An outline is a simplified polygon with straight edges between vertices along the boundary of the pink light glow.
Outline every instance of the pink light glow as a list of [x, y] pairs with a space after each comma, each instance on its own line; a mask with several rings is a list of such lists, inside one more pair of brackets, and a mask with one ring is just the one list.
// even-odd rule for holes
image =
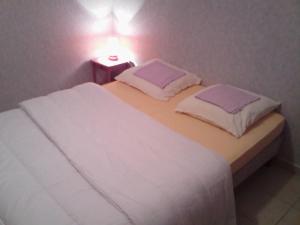
[[77, 0], [80, 4], [96, 18], [94, 22], [89, 24], [89, 33], [96, 37], [94, 42], [90, 45], [95, 47], [92, 54], [95, 58], [98, 57], [108, 57], [116, 54], [119, 58], [125, 58], [136, 63], [136, 57], [134, 53], [130, 50], [132, 46], [130, 39], [134, 38], [135, 31], [130, 24], [131, 21], [143, 5], [144, 1], [145, 0]]
[[94, 21], [94, 22], [89, 24], [88, 27], [89, 25], [89, 32], [92, 34], [100, 34], [107, 33], [111, 28], [111, 22], [110, 18], [102, 18], [104, 19]]
[[109, 37], [102, 38], [101, 44], [99, 44], [93, 54], [93, 58], [109, 59], [108, 58], [109, 56], [116, 55], [118, 56], [118, 62], [123, 61], [121, 60], [127, 61], [131, 61], [135, 63], [136, 63], [136, 55], [130, 50], [131, 48], [131, 43], [129, 39], [130, 38], [115, 36], [107, 36]]
[[120, 41], [118, 36], [110, 36], [107, 41], [107, 47], [108, 55], [111, 56], [118, 56], [120, 54], [121, 44], [120, 46]]
[[128, 23], [124, 22], [115, 21], [115, 26], [116, 32], [122, 35], [134, 35], [134, 30], [132, 26]]

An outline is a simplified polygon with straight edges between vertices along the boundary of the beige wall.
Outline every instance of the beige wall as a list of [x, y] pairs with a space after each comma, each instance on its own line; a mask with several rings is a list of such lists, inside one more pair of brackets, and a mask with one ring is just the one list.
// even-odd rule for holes
[[282, 113], [287, 117], [286, 140], [281, 157], [300, 165], [300, 25], [300, 0], [253, 0], [249, 1], [233, 0], [190, 0], [186, 1], [178, 0], [148, 0], [133, 22], [134, 26], [142, 33], [137, 37], [136, 50], [142, 60], [158, 56], [198, 74], [203, 78], [206, 84], [211, 84], [219, 82], [228, 83], [271, 97], [282, 102]]

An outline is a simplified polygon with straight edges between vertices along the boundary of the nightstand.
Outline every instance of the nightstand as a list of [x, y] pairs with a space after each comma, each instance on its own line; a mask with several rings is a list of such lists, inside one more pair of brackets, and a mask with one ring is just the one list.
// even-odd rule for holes
[[109, 60], [107, 57], [100, 57], [91, 60], [92, 65], [93, 69], [93, 80], [95, 83], [104, 84], [110, 82], [112, 82], [116, 76], [125, 70], [134, 66], [134, 63], [128, 60], [129, 59], [124, 59], [120, 58], [116, 61]]

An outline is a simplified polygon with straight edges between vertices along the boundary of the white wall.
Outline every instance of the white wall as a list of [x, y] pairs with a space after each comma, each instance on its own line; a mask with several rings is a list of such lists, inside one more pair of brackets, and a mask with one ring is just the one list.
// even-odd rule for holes
[[93, 48], [95, 48], [97, 39], [90, 30], [90, 26], [97, 20], [75, 0], [52, 0], [48, 1], [32, 0], [21, 0], [17, 1], [3, 0], [0, 3], [0, 111], [16, 107], [16, 104], [22, 100], [45, 94], [60, 89], [66, 88], [92, 79], [91, 71], [91, 67], [88, 61], [92, 56]]

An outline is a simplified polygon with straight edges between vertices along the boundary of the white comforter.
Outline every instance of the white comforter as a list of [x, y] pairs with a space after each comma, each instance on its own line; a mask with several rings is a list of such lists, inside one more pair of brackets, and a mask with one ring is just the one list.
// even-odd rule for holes
[[77, 172], [68, 162], [57, 148], [39, 129], [23, 111], [17, 109], [9, 111], [0, 114], [0, 224], [11, 225], [105, 225], [129, 225], [130, 223], [124, 215], [117, 210], [98, 194]]
[[[100, 87], [93, 84], [85, 84], [69, 90], [62, 91], [21, 103], [22, 108], [40, 128], [49, 139], [61, 152], [77, 172], [79, 177], [85, 181], [97, 195], [101, 203], [94, 213], [102, 214], [111, 213], [111, 222], [107, 217], [101, 224], [174, 225], [207, 225], [223, 225], [235, 224], [234, 203], [230, 168], [220, 157], [189, 140], [163, 126], [125, 104]], [[76, 217], [76, 212], [62, 201], [60, 205], [66, 214], [72, 218]], [[73, 224], [92, 224], [83, 219], [77, 219]], [[73, 204], [81, 204], [77, 195]], [[51, 195], [56, 201], [60, 201], [59, 196]]]

